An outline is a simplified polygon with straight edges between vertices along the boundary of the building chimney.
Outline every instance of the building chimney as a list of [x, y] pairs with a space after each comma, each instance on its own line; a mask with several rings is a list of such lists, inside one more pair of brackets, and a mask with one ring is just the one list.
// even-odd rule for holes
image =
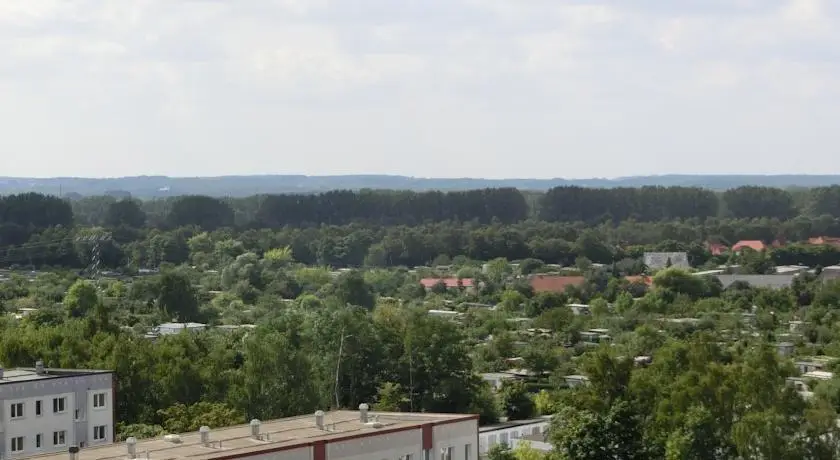
[[35, 364], [35, 370], [37, 375], [44, 375], [45, 371], [44, 364], [42, 360], [37, 360]]
[[78, 455], [79, 449], [77, 446], [70, 446], [68, 450], [69, 456], [69, 460], [76, 460], [78, 459]]
[[126, 442], [128, 458], [128, 459], [132, 460], [136, 459], [136, 443], [137, 441], [135, 437], [130, 437], [126, 439]]
[[365, 403], [363, 403], [359, 405], [360, 418], [360, 422], [363, 423], [368, 423], [368, 417], [369, 405]]
[[259, 439], [260, 435], [261, 427], [261, 421], [257, 419], [253, 419], [250, 421], [251, 435], [254, 439]]
[[321, 410], [319, 410], [315, 412], [315, 423], [318, 429], [323, 430], [325, 429], [324, 422], [325, 413]]
[[209, 426], [202, 426], [199, 428], [200, 440], [201, 442], [205, 447], [209, 445], [210, 437], [210, 430]]

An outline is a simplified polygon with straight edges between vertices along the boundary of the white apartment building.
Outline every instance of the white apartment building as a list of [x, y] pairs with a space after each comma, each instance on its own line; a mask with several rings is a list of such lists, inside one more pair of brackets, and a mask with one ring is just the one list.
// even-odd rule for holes
[[34, 368], [0, 369], [0, 459], [10, 459], [57, 452], [66, 453], [71, 446], [86, 447], [113, 443], [114, 436], [114, 379], [111, 371], [85, 370], [47, 369], [40, 360]]
[[505, 422], [494, 425], [481, 427], [479, 431], [479, 453], [481, 458], [494, 446], [498, 444], [504, 444], [510, 447], [515, 447], [518, 442], [523, 439], [531, 441], [534, 444], [544, 444], [544, 437], [547, 433], [551, 423], [551, 416], [543, 416], [534, 419]]
[[[250, 424], [216, 429], [203, 427], [197, 432], [140, 440], [130, 438], [124, 443], [87, 447], [70, 456], [74, 460], [299, 460], [478, 460], [478, 415], [370, 412], [366, 405], [361, 405], [359, 411], [335, 411], [269, 421], [252, 420]], [[67, 452], [38, 457], [39, 460], [68, 460]]]

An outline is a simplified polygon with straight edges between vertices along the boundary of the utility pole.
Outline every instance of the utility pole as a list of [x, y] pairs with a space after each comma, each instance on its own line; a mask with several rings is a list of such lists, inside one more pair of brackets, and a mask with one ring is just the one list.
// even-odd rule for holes
[[102, 243], [111, 239], [111, 234], [107, 232], [98, 232], [98, 233], [77, 237], [77, 241], [85, 243], [92, 243], [92, 246], [90, 250], [91, 259], [87, 269], [87, 271], [91, 279], [93, 279], [98, 287], [100, 279], [101, 257]]
[[345, 328], [342, 328], [341, 333], [339, 346], [337, 360], [335, 376], [334, 392], [335, 402], [335, 409], [339, 409], [340, 407], [339, 383], [340, 379], [340, 366], [342, 358], [344, 340], [347, 338], [352, 337], [352, 335], [345, 335]]

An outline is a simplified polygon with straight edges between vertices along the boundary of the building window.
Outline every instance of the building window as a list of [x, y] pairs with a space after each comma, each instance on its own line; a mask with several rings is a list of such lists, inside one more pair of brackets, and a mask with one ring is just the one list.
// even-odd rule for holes
[[12, 403], [10, 409], [10, 419], [24, 418], [24, 403]]
[[43, 435], [39, 433], [39, 434], [36, 435], [35, 442], [36, 445], [34, 446], [37, 448], [41, 448], [42, 446], [42, 441]]
[[41, 400], [37, 400], [35, 403], [35, 415], [37, 416], [41, 416], [42, 414], [42, 402]]
[[56, 446], [62, 446], [66, 444], [66, 431], [62, 430], [63, 431], [55, 431], [53, 434], [53, 445]]
[[17, 437], [13, 437], [11, 440], [11, 452], [20, 452], [24, 450], [24, 438], [23, 436], [19, 436]]
[[471, 444], [467, 444], [465, 445], [464, 454], [464, 460], [472, 460], [472, 453]]
[[455, 447], [443, 447], [445, 448], [441, 448], [441, 460], [453, 460], [454, 448]]
[[93, 397], [93, 407], [96, 408], [105, 408], [106, 406], [106, 394], [104, 393], [96, 393]]
[[56, 413], [61, 413], [65, 412], [66, 408], [66, 399], [65, 397], [61, 397], [59, 398], [53, 398], [53, 412]]
[[424, 449], [423, 454], [423, 460], [432, 460], [431, 455], [431, 449]]
[[106, 425], [102, 425], [98, 426], [94, 427], [93, 437], [94, 441], [101, 441], [106, 439]]

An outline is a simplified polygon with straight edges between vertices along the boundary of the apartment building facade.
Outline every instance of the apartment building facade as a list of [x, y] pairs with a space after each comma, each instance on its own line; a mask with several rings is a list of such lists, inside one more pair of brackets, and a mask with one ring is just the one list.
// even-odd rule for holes
[[55, 452], [66, 453], [70, 446], [85, 447], [112, 443], [114, 439], [114, 381], [112, 372], [97, 370], [80, 370], [48, 369], [39, 361], [34, 368], [0, 369], [0, 459], [11, 459]]

